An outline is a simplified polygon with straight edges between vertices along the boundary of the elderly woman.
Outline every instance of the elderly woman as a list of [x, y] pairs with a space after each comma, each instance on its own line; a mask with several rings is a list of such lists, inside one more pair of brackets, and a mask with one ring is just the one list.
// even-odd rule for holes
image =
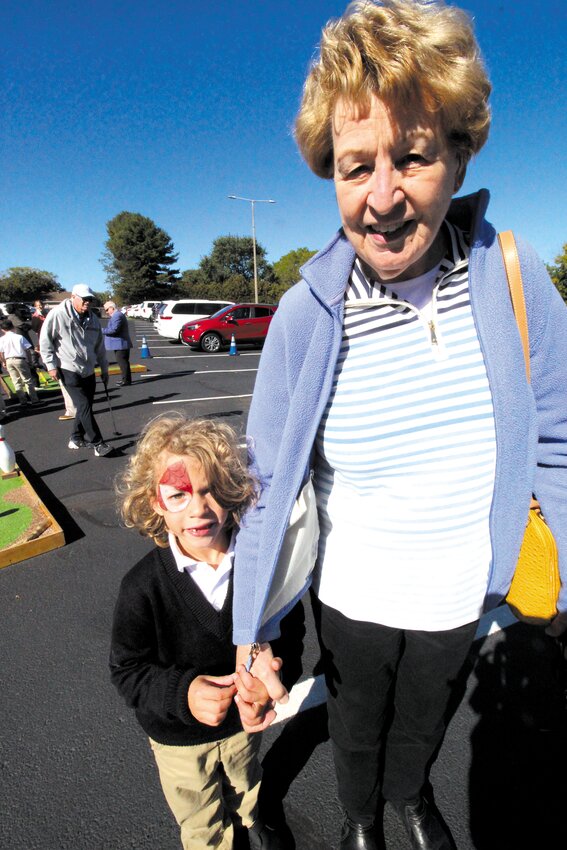
[[[426, 0], [355, 2], [323, 31], [320, 54], [308, 74], [295, 134], [305, 160], [317, 176], [334, 180], [342, 227], [330, 243], [302, 268], [302, 280], [284, 296], [271, 327], [257, 379], [248, 428], [264, 493], [238, 537], [235, 565], [235, 642], [244, 646], [274, 638], [286, 607], [264, 624], [263, 613], [293, 501], [313, 470], [321, 530], [314, 586], [319, 602], [319, 632], [326, 668], [329, 720], [340, 800], [346, 814], [340, 850], [370, 850], [381, 845], [381, 827], [376, 816], [382, 799], [390, 802], [401, 818], [414, 848], [442, 850], [455, 846], [430, 794], [428, 776], [482, 612], [499, 605], [508, 590], [518, 556], [532, 493], [536, 494], [558, 543], [563, 573], [559, 612], [567, 611], [567, 426], [564, 395], [567, 384], [567, 312], [542, 263], [524, 242], [519, 247], [529, 319], [532, 380], [527, 384], [520, 340], [496, 233], [484, 217], [489, 198], [487, 190], [453, 201], [472, 155], [479, 151], [488, 136], [490, 87], [468, 17], [461, 10]], [[269, 648], [263, 647], [251, 670], [268, 681]], [[550, 628], [558, 634], [566, 624], [566, 613], [560, 613]]]

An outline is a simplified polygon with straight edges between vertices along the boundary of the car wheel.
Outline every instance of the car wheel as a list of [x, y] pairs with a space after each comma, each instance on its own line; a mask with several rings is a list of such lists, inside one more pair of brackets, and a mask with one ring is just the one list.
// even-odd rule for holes
[[221, 340], [219, 336], [215, 333], [210, 332], [204, 334], [201, 340], [201, 348], [205, 351], [210, 353], [214, 353], [219, 351], [221, 347]]

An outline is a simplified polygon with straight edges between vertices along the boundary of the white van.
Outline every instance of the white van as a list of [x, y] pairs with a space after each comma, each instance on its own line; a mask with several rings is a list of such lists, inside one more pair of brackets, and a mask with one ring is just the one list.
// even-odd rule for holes
[[235, 302], [221, 301], [210, 301], [202, 299], [184, 299], [168, 303], [164, 310], [158, 315], [156, 328], [160, 336], [181, 342], [181, 330], [184, 324], [208, 317], [223, 307], [230, 306]]

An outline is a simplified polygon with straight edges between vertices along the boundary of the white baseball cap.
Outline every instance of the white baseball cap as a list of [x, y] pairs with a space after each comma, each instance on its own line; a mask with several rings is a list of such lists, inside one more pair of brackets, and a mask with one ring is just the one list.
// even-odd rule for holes
[[77, 284], [73, 286], [72, 295], [77, 296], [83, 299], [94, 299], [95, 295], [93, 291], [85, 284]]

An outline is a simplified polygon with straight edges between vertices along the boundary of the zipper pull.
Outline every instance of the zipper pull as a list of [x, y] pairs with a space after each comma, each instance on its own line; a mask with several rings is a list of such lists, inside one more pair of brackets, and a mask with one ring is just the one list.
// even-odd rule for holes
[[428, 322], [428, 323], [430, 331], [431, 341], [432, 344], [437, 346], [438, 345], [438, 341], [434, 322], [432, 320]]

